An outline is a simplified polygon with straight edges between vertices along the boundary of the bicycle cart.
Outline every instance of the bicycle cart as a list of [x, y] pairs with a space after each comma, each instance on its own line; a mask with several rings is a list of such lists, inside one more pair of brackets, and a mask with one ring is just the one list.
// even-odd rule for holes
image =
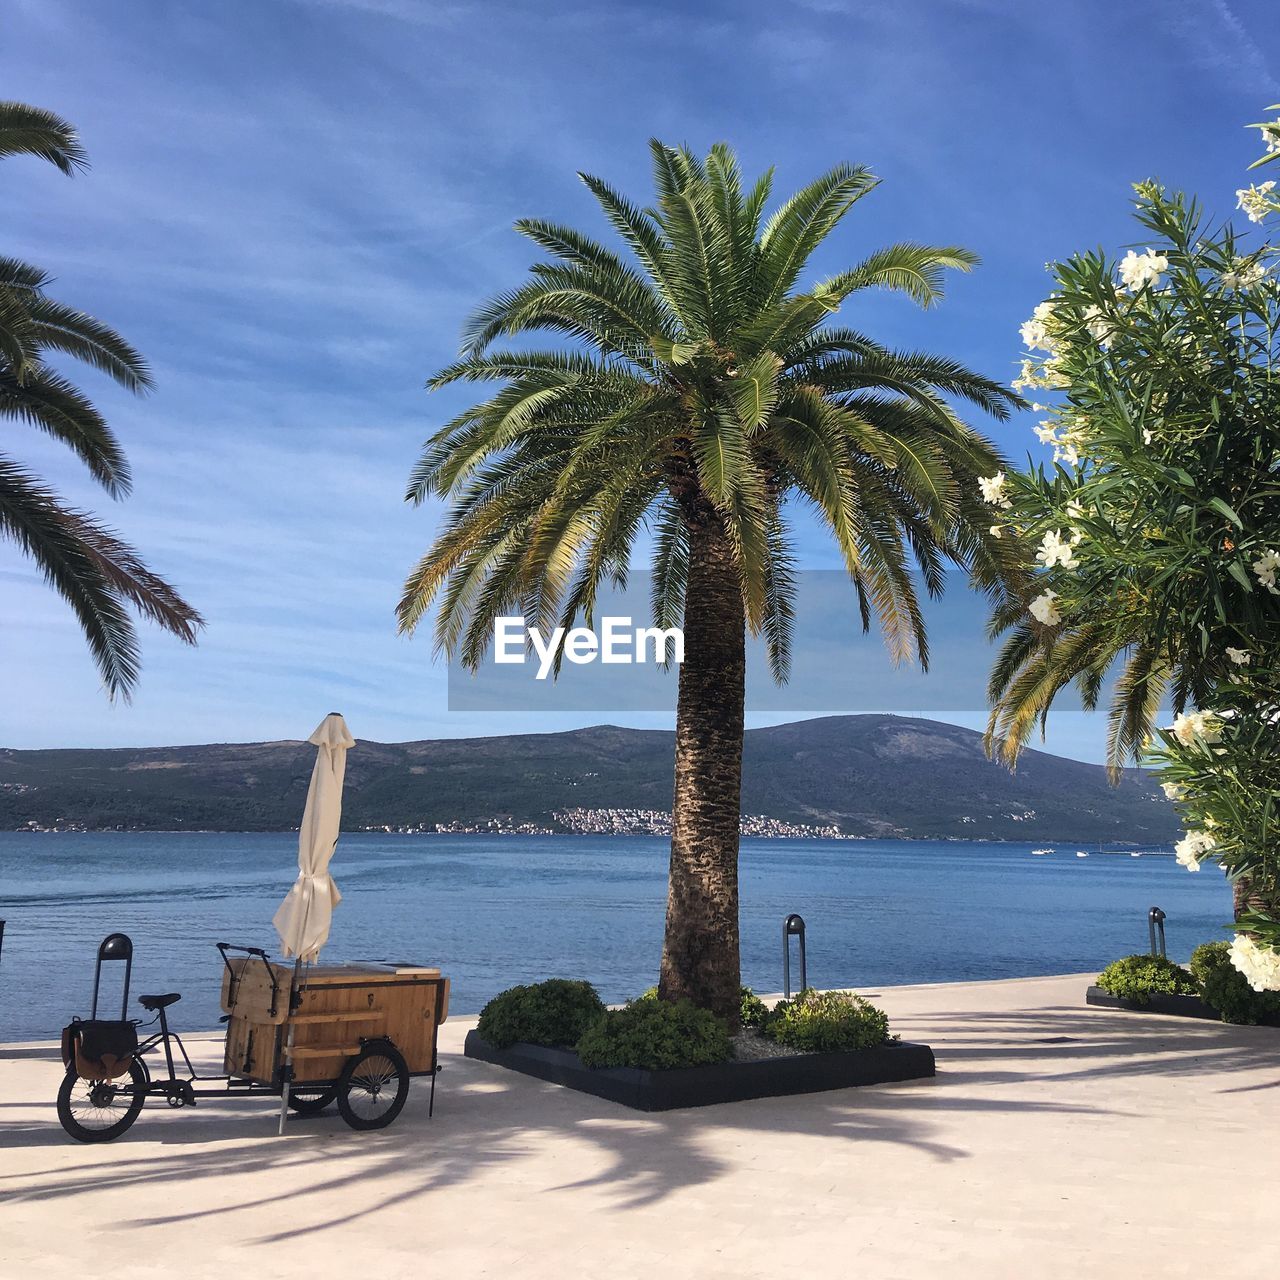
[[[217, 944], [223, 963], [221, 1003], [227, 1028], [222, 1075], [199, 1076], [179, 1035], [170, 1029], [166, 1010], [182, 998], [175, 992], [138, 997], [158, 1029], [139, 1043], [140, 1021], [127, 1017], [133, 946], [127, 935], [117, 933], [105, 938], [98, 950], [91, 1017], [73, 1020], [64, 1031], [62, 1049], [66, 1073], [56, 1101], [59, 1120], [68, 1135], [82, 1142], [111, 1141], [130, 1129], [148, 1098], [164, 1098], [169, 1107], [195, 1106], [200, 1098], [276, 1097], [299, 1115], [315, 1115], [333, 1102], [348, 1125], [357, 1130], [381, 1129], [394, 1121], [404, 1106], [411, 1077], [431, 1077], [428, 1115], [433, 1115], [439, 1027], [448, 1015], [449, 982], [437, 968], [378, 962], [302, 966], [276, 963], [261, 948]], [[120, 1019], [110, 1021], [97, 1017], [103, 966], [110, 961], [125, 965]], [[163, 1052], [165, 1073], [153, 1075], [148, 1056]], [[175, 1047], [185, 1073], [175, 1063]]]

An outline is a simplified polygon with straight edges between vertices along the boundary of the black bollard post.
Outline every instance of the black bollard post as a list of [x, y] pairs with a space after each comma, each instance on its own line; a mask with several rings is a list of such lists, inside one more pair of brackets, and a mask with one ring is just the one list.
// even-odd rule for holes
[[1164, 958], [1166, 954], [1166, 947], [1164, 922], [1167, 914], [1158, 906], [1154, 906], [1149, 909], [1148, 916], [1150, 955]]
[[790, 939], [793, 935], [799, 939], [800, 989], [807, 989], [807, 968], [805, 922], [800, 915], [793, 913], [786, 917], [783, 923], [783, 961], [785, 998], [791, 999], [790, 960]]

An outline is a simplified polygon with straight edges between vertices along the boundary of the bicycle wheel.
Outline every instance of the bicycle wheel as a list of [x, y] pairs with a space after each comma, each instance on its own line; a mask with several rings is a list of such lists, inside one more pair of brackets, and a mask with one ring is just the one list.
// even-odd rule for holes
[[59, 1120], [66, 1133], [77, 1141], [88, 1143], [113, 1141], [127, 1131], [136, 1119], [144, 1104], [147, 1075], [140, 1061], [136, 1057], [130, 1061], [128, 1082], [118, 1080], [102, 1082], [79, 1078], [73, 1066], [65, 1075], [57, 1096], [57, 1112]]
[[341, 1116], [351, 1128], [359, 1130], [381, 1129], [392, 1123], [403, 1107], [409, 1087], [409, 1072], [403, 1056], [388, 1040], [367, 1044], [359, 1054], [349, 1062], [338, 1085], [337, 1104]]
[[320, 1114], [338, 1096], [338, 1086], [334, 1084], [300, 1084], [291, 1086], [288, 1101], [289, 1107], [302, 1117]]

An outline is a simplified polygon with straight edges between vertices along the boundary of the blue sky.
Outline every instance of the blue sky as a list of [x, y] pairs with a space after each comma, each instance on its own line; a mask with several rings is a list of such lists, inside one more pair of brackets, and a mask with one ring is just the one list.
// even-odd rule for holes
[[[509, 228], [519, 215], [544, 215], [603, 231], [576, 169], [591, 170], [642, 199], [648, 193], [646, 139], [735, 145], [749, 171], [776, 164], [783, 193], [841, 159], [870, 165], [885, 180], [833, 237], [817, 269], [846, 265], [877, 245], [901, 238], [965, 243], [985, 259], [931, 314], [894, 297], [858, 298], [846, 316], [890, 343], [949, 353], [994, 376], [1013, 376], [1019, 324], [1046, 292], [1045, 262], [1083, 247], [1129, 243], [1128, 184], [1154, 174], [1227, 215], [1255, 145], [1240, 126], [1280, 97], [1280, 31], [1273, 0], [1065, 0], [868, 0], [748, 3], [439, 3], [411, 0], [259, 0], [185, 5], [151, 0], [10, 0], [0, 24], [0, 95], [50, 107], [80, 126], [94, 169], [71, 182], [34, 160], [8, 161], [0, 173], [0, 245], [54, 273], [58, 295], [118, 326], [153, 362], [159, 390], [136, 402], [88, 372], [78, 375], [117, 425], [136, 471], [133, 496], [113, 505], [66, 454], [11, 424], [3, 444], [139, 545], [205, 615], [210, 626], [195, 651], [147, 630], [143, 682], [132, 705], [109, 705], [68, 611], [10, 548], [0, 546], [0, 743], [11, 746], [132, 745], [300, 737], [330, 708], [344, 710], [356, 736], [385, 740], [564, 727], [601, 720], [666, 724], [664, 714], [451, 715], [429, 640], [397, 637], [392, 613], [403, 573], [430, 541], [440, 510], [406, 508], [400, 495], [420, 442], [459, 402], [421, 390], [425, 378], [454, 354], [460, 324], [474, 304], [518, 279], [532, 252]], [[1102, 758], [1103, 723], [1065, 712], [1051, 727], [1048, 747], [1082, 759]], [[1026, 419], [991, 431], [1015, 457], [1038, 450]], [[834, 567], [832, 551], [815, 535], [804, 542], [807, 566]], [[980, 709], [943, 718], [979, 724]]]

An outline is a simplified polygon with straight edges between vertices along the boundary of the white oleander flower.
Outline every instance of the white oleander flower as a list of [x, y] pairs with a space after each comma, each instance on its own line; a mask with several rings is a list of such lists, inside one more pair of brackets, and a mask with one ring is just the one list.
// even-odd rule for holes
[[1154, 436], [1150, 428], [1145, 428], [1144, 426], [1142, 433], [1143, 444], [1148, 446], [1153, 442]]
[[1253, 563], [1252, 568], [1260, 583], [1264, 587], [1272, 594], [1280, 594], [1280, 589], [1277, 585], [1277, 574], [1280, 570], [1280, 550], [1272, 548], [1264, 551], [1258, 560]]
[[1095, 342], [1104, 347], [1109, 343], [1113, 330], [1113, 326], [1106, 316], [1102, 309], [1095, 305], [1090, 305], [1085, 309], [1084, 318], [1085, 327]]
[[1004, 493], [1004, 487], [1007, 481], [1006, 474], [1002, 471], [991, 477], [979, 478], [978, 483], [983, 499], [990, 504], [1003, 509], [1011, 507], [1011, 501]]
[[1261, 184], [1251, 185], [1247, 188], [1237, 190], [1238, 203], [1237, 208], [1245, 212], [1251, 222], [1261, 223], [1272, 209], [1276, 207], [1276, 200], [1270, 195], [1276, 186], [1276, 181], [1269, 181]]
[[1253, 990], [1259, 992], [1280, 990], [1280, 953], [1271, 947], [1259, 945], [1250, 935], [1236, 934], [1229, 951], [1230, 958], [1234, 967], [1244, 976]]
[[[1083, 519], [1084, 515], [1084, 510], [1079, 500], [1073, 498], [1068, 501], [1065, 506], [1065, 514], [1069, 520], [1076, 520]], [[1076, 535], [1077, 540], [1080, 535]]]
[[1034, 432], [1042, 444], [1052, 446], [1058, 444], [1057, 424], [1046, 419], [1034, 428]]
[[1057, 348], [1057, 338], [1050, 332], [1049, 325], [1054, 315], [1052, 300], [1038, 304], [1031, 318], [1021, 326], [1019, 331], [1023, 344], [1033, 351], [1037, 349], [1052, 353]]
[[1220, 279], [1223, 287], [1229, 290], [1247, 289], [1261, 282], [1267, 274], [1268, 268], [1260, 262], [1238, 257], [1232, 259], [1232, 268], [1222, 273]]
[[989, 527], [989, 533], [991, 537], [998, 539], [1003, 536], [1003, 528], [999, 525], [993, 525]]
[[1057, 597], [1055, 591], [1047, 590], [1030, 603], [1029, 610], [1033, 617], [1044, 626], [1056, 626], [1061, 622], [1062, 616], [1060, 611], [1055, 602]]
[[1225, 651], [1228, 658], [1234, 665], [1241, 666], [1248, 666], [1251, 661], [1251, 654], [1246, 650], [1233, 647], [1227, 647]]
[[1086, 442], [1084, 433], [1077, 427], [1065, 427], [1061, 435], [1049, 442], [1054, 446], [1053, 459], [1055, 463], [1062, 462], [1071, 467], [1076, 467], [1080, 464], [1083, 454], [1083, 448]]
[[1140, 255], [1129, 249], [1124, 259], [1120, 262], [1118, 270], [1124, 285], [1131, 289], [1138, 290], [1144, 287], [1158, 288], [1163, 274], [1168, 268], [1168, 259], [1163, 255], [1149, 251]]
[[1045, 534], [1040, 548], [1036, 554], [1037, 560], [1048, 569], [1058, 565], [1064, 568], [1072, 568], [1075, 564], [1073, 549], [1079, 539], [1069, 540], [1059, 531], [1050, 531]]
[[1070, 385], [1070, 378], [1061, 370], [1062, 358], [1055, 355], [1044, 362], [1041, 371], [1042, 382], [1046, 389], [1055, 390], [1067, 389]]
[[1198, 741], [1208, 744], [1215, 744], [1221, 740], [1223, 731], [1221, 718], [1212, 712], [1198, 711], [1188, 714], [1179, 714], [1175, 719], [1172, 729], [1175, 739], [1183, 746], [1190, 746]]
[[1186, 791], [1185, 787], [1180, 784], [1171, 782], [1163, 782], [1161, 785], [1162, 790], [1167, 799], [1174, 801], [1178, 801], [1184, 798]]
[[1265, 145], [1267, 155], [1280, 153], [1280, 118], [1274, 121], [1262, 123], [1255, 126], [1260, 130], [1261, 140]]
[[1200, 860], [1216, 847], [1216, 842], [1212, 836], [1202, 831], [1189, 831], [1186, 836], [1175, 844], [1175, 854], [1178, 862], [1189, 871], [1198, 871], [1200, 867]]

